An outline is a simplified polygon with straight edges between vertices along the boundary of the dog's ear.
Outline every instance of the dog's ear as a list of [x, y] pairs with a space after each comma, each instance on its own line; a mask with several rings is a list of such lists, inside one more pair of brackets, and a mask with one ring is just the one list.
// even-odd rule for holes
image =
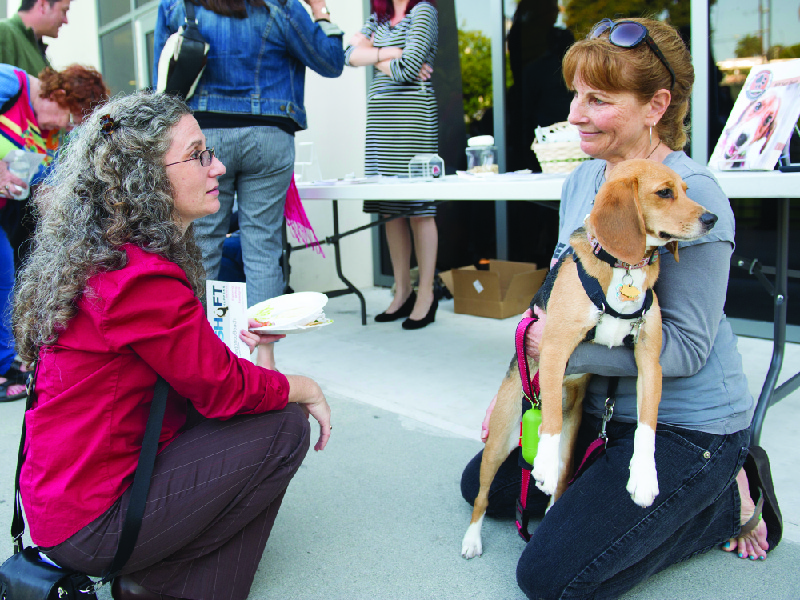
[[678, 241], [669, 241], [665, 246], [669, 252], [671, 252], [676, 262], [679, 262], [678, 245]]
[[604, 249], [617, 259], [630, 264], [638, 263], [643, 257], [646, 247], [646, 234], [644, 220], [638, 201], [638, 179], [633, 178], [617, 179], [606, 182], [600, 189], [595, 199], [595, 203], [589, 217], [589, 222], [593, 233]]

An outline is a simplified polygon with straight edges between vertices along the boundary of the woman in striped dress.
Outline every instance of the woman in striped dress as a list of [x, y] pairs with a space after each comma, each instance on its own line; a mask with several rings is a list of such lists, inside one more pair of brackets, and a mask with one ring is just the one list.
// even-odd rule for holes
[[[371, 0], [372, 14], [362, 29], [351, 40], [346, 52], [346, 63], [351, 66], [374, 66], [375, 72], [368, 96], [365, 170], [366, 175], [388, 175], [407, 174], [409, 160], [416, 154], [437, 153], [438, 144], [438, 119], [435, 96], [430, 81], [438, 34], [437, 12], [433, 0]], [[386, 311], [374, 317], [377, 322], [386, 322], [408, 317], [403, 323], [403, 329], [418, 329], [433, 322], [437, 306], [433, 288], [438, 242], [438, 233], [435, 221], [436, 208], [421, 202], [389, 202], [367, 201], [364, 205], [364, 212], [394, 215], [416, 208], [408, 218], [398, 218], [386, 223], [386, 232], [395, 282], [395, 296]], [[410, 223], [419, 271], [419, 285], [415, 294], [410, 281], [410, 261], [412, 245]]]

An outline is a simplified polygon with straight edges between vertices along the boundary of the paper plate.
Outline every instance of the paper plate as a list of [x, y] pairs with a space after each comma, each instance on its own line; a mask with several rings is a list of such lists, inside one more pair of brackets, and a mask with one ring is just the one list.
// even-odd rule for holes
[[283, 329], [291, 329], [299, 326], [303, 326], [322, 315], [322, 310], [328, 300], [327, 295], [316, 292], [299, 292], [275, 297], [254, 305], [248, 309], [248, 318], [255, 319], [264, 324], [256, 330], [261, 331]]
[[278, 335], [302, 333], [322, 328], [333, 323], [333, 320], [327, 319], [323, 316], [321, 320], [318, 324], [309, 326], [305, 325], [284, 328], [274, 327], [266, 327], [252, 328], [251, 331], [262, 333], [266, 333]]

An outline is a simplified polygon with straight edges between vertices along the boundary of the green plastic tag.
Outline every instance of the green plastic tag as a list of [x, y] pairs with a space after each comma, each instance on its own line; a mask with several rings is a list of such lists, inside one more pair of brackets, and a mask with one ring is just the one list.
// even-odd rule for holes
[[532, 465], [538, 451], [539, 435], [539, 430], [542, 420], [542, 414], [540, 409], [535, 408], [531, 408], [524, 413], [522, 419], [522, 428], [521, 443], [523, 460]]

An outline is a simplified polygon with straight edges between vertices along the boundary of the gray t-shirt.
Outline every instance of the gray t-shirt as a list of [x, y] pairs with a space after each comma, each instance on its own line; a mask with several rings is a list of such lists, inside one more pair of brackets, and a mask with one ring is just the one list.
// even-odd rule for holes
[[[734, 220], [729, 201], [708, 169], [694, 162], [684, 152], [672, 152], [663, 162], [681, 176], [688, 186], [687, 195], [718, 216], [718, 221], [710, 233], [699, 240], [679, 244], [679, 264], [662, 248], [660, 275], [655, 287], [662, 314], [663, 343], [660, 360], [664, 377], [658, 422], [715, 434], [727, 434], [748, 428], [756, 405], [744, 375], [736, 338], [723, 312], [734, 239]], [[636, 422], [636, 382], [637, 370], [632, 350], [622, 347], [609, 348], [591, 343], [581, 343], [571, 355], [566, 374], [593, 373], [584, 406], [591, 415], [602, 416], [609, 376], [620, 376], [613, 419], [626, 422]], [[574, 230], [583, 225], [584, 218], [591, 210], [595, 195], [604, 181], [605, 161], [593, 160], [585, 162], [569, 176], [563, 187], [560, 209], [559, 241], [553, 258], [558, 258], [569, 249], [569, 237]]]

